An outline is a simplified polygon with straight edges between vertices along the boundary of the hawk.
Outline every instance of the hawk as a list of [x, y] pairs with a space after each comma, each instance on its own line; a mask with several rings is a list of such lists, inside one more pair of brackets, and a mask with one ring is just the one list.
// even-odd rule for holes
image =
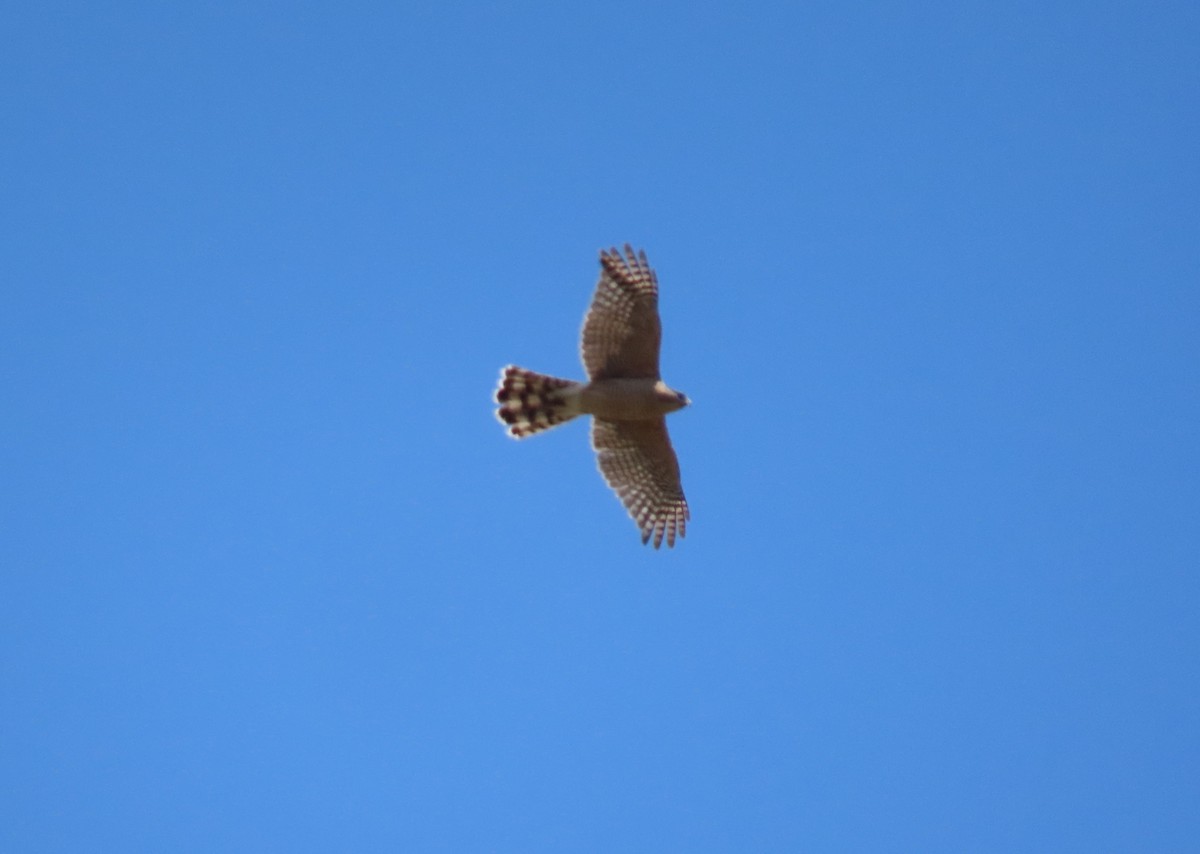
[[681, 485], [679, 466], [666, 429], [665, 416], [690, 404], [687, 396], [668, 387], [659, 376], [660, 331], [657, 278], [643, 253], [626, 244], [623, 254], [615, 248], [600, 252], [601, 274], [581, 332], [581, 356], [589, 381], [579, 382], [544, 375], [512, 365], [504, 367], [496, 394], [497, 416], [513, 437], [521, 439], [585, 414], [593, 417], [591, 436], [600, 471], [640, 529], [643, 545], [652, 539], [657, 550], [665, 539], [669, 547], [684, 534], [690, 513]]

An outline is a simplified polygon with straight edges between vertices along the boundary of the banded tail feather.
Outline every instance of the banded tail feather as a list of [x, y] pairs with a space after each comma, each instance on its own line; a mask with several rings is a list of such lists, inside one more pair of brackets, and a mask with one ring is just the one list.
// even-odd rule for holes
[[580, 383], [541, 374], [511, 365], [503, 368], [500, 384], [495, 394], [495, 400], [499, 405], [496, 411], [497, 418], [507, 426], [509, 433], [516, 438], [523, 438], [565, 422], [580, 414], [578, 398]]

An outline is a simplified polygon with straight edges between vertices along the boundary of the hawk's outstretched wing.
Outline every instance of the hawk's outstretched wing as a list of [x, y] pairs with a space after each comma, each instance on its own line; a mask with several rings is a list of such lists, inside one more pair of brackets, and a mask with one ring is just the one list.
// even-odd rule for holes
[[668, 546], [673, 546], [676, 536], [684, 536], [690, 514], [681, 484], [679, 466], [666, 429], [665, 419], [629, 421], [613, 421], [593, 418], [592, 443], [597, 454], [600, 471], [641, 530], [643, 544], [653, 538], [654, 548], [659, 548], [665, 535]]
[[582, 333], [581, 350], [582, 361], [591, 380], [614, 378], [659, 378], [659, 353], [661, 336], [656, 275], [648, 265], [644, 251], [636, 254], [627, 243], [624, 257], [616, 248], [600, 253], [602, 272], [590, 307], [585, 317]]

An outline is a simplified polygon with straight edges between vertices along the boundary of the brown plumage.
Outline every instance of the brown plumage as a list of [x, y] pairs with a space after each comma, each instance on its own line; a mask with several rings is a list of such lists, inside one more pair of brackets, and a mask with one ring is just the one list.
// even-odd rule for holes
[[581, 333], [581, 357], [590, 381], [584, 383], [552, 377], [514, 366], [505, 367], [496, 395], [497, 415], [513, 437], [523, 438], [584, 414], [593, 415], [592, 440], [601, 473], [639, 527], [643, 543], [673, 546], [677, 536], [684, 536], [690, 513], [681, 485], [679, 466], [666, 429], [665, 415], [689, 405], [686, 396], [667, 387], [658, 373], [661, 327], [658, 311], [658, 283], [643, 251], [635, 253], [627, 243], [624, 254], [615, 249], [600, 252], [601, 274]]

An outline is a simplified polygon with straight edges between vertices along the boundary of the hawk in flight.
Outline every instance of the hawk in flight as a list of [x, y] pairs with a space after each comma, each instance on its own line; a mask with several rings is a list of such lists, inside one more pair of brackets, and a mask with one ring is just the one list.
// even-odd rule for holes
[[665, 416], [690, 404], [686, 396], [669, 388], [659, 377], [660, 326], [657, 279], [643, 252], [635, 253], [627, 243], [623, 254], [615, 248], [600, 253], [601, 275], [582, 329], [581, 356], [589, 381], [579, 382], [548, 376], [511, 365], [504, 368], [496, 394], [497, 415], [514, 438], [524, 438], [582, 415], [592, 415], [592, 442], [601, 472], [641, 530], [643, 545], [652, 539], [657, 550], [664, 539], [672, 547], [677, 536], [683, 537], [690, 514], [681, 484], [679, 466], [666, 429]]

